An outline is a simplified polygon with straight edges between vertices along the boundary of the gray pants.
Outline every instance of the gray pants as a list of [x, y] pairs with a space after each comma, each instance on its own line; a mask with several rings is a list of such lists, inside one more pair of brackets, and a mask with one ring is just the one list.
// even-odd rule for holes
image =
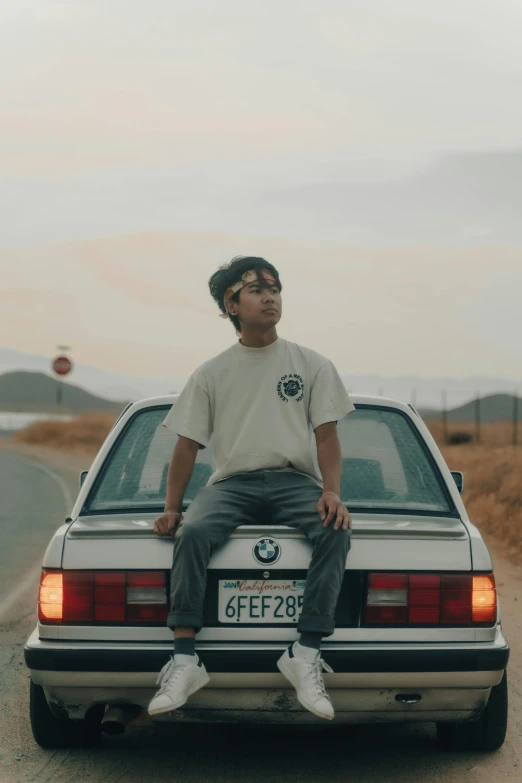
[[175, 538], [171, 579], [171, 609], [167, 622], [168, 627], [192, 627], [199, 631], [202, 626], [202, 615], [207, 566], [214, 551], [223, 544], [240, 524], [261, 523], [288, 525], [300, 529], [314, 546], [306, 582], [302, 612], [298, 624], [298, 632], [316, 632], [328, 637], [334, 630], [334, 614], [341, 587], [351, 540], [350, 531], [334, 530], [333, 522], [325, 529], [317, 513], [317, 504], [322, 490], [308, 477], [297, 473], [263, 470], [234, 476], [201, 489], [187, 510], [182, 525]]

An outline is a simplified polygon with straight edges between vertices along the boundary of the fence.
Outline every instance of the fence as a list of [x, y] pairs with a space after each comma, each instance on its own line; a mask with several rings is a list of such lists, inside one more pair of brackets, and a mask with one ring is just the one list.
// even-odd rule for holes
[[[412, 388], [407, 390], [391, 386], [389, 390], [382, 385], [372, 390], [366, 389], [364, 393], [397, 399], [410, 404], [419, 412], [438, 441], [443, 443], [456, 445], [466, 443], [500, 446], [510, 445], [517, 446], [522, 444], [522, 399], [517, 388], [510, 393], [505, 391], [482, 393], [475, 390], [460, 389], [456, 390], [444, 389], [437, 391]], [[355, 394], [363, 390], [355, 389], [348, 389]]]

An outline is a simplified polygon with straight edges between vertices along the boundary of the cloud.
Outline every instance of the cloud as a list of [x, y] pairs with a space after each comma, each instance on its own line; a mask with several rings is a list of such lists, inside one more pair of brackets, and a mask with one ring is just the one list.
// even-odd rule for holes
[[[47, 353], [60, 341], [73, 346], [76, 361], [134, 374], [164, 374], [166, 366], [179, 374], [188, 374], [200, 363], [230, 346], [235, 337], [231, 326], [218, 318], [219, 310], [209, 295], [207, 281], [214, 270], [237, 254], [262, 255], [279, 269], [283, 283], [283, 313], [280, 335], [329, 356], [344, 373], [443, 375], [463, 376], [483, 373], [514, 378], [519, 370], [518, 336], [522, 330], [522, 293], [520, 287], [520, 245], [495, 245], [469, 248], [434, 245], [401, 246], [390, 248], [213, 233], [182, 232], [118, 237], [0, 252], [0, 268], [15, 265], [25, 274], [26, 286], [10, 285], [24, 301], [2, 304], [2, 331], [18, 349]], [[500, 296], [503, 289], [509, 290], [509, 298]]]
[[[189, 289], [184, 290], [183, 279], [183, 274], [180, 270], [178, 286], [161, 285], [161, 277], [157, 273], [158, 264], [152, 259], [143, 258], [138, 240], [132, 250], [130, 256], [118, 261], [111, 260], [114, 251], [110, 244], [106, 247], [100, 247], [99, 242], [79, 251], [76, 258], [96, 273], [99, 279], [113, 290], [147, 307], [170, 309], [174, 307], [194, 311], [200, 310]], [[133, 269], [139, 262], [141, 269]], [[120, 252], [116, 251], [119, 256], [124, 255]]]
[[118, 167], [197, 164], [226, 160], [232, 165], [285, 155], [305, 163], [311, 155], [423, 150], [427, 151], [512, 145], [519, 142], [522, 104], [512, 99], [517, 94], [522, 57], [519, 41], [521, 11], [517, 3], [452, 2], [427, 5], [411, 0], [379, 5], [378, 14], [370, 2], [330, 2], [326, 11], [312, 2], [263, 3], [261, 9], [230, 0], [217, 5], [209, 0], [185, 5], [158, 0], [154, 13], [140, 0], [69, 3], [4, 0], [0, 14], [3, 69], [8, 76], [2, 83], [2, 129], [0, 155], [2, 170], [16, 176], [57, 176]]

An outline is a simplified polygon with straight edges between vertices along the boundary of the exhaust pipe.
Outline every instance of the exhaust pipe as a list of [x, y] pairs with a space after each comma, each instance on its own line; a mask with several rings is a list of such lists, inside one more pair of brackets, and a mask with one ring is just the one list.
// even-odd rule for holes
[[101, 722], [101, 728], [104, 733], [111, 735], [116, 735], [124, 733], [126, 726], [132, 721], [138, 717], [142, 710], [139, 705], [125, 704], [109, 706]]

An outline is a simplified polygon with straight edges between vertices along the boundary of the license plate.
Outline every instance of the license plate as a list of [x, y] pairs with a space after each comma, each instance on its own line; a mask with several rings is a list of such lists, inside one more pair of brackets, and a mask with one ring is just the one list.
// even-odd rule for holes
[[219, 622], [226, 623], [239, 623], [256, 624], [268, 623], [273, 624], [280, 623], [284, 624], [297, 623], [302, 608], [305, 580], [233, 580], [219, 580]]

